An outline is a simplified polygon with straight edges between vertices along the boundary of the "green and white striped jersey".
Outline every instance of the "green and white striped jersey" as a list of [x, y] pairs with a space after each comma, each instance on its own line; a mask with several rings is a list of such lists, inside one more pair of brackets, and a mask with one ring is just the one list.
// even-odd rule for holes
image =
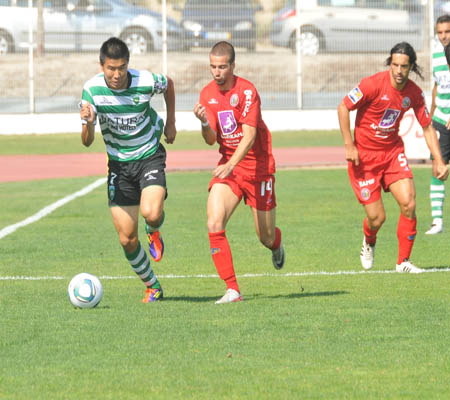
[[160, 140], [164, 127], [164, 122], [151, 106], [150, 102], [153, 95], [163, 93], [167, 90], [168, 84], [167, 77], [161, 74], [155, 74], [145, 70], [139, 71], [131, 69], [127, 70], [131, 75], [131, 84], [127, 89], [113, 90], [108, 87], [105, 81], [103, 72], [98, 74], [85, 83], [82, 95], [82, 103], [88, 102], [92, 105], [99, 122], [107, 153], [110, 159], [122, 162], [132, 161], [144, 159], [155, 153], [158, 148]]
[[444, 52], [444, 48], [438, 39], [433, 40], [432, 55], [432, 68], [433, 78], [437, 86], [437, 91], [435, 100], [436, 106], [432, 119], [435, 121], [445, 125], [450, 117], [450, 72]]

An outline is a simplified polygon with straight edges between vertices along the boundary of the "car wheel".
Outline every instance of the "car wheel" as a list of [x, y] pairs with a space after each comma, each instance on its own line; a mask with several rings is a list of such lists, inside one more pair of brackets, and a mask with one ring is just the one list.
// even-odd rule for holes
[[[322, 51], [324, 46], [323, 41], [321, 36], [318, 32], [314, 30], [309, 28], [310, 29], [305, 29], [301, 31], [300, 38], [300, 46], [302, 50], [302, 55], [315, 55]], [[296, 49], [296, 34], [294, 31], [289, 42], [289, 46], [295, 53]]]
[[3, 32], [0, 31], [0, 56], [13, 52], [13, 47], [12, 43], [11, 38], [7, 33]]
[[129, 48], [130, 54], [144, 54], [148, 52], [153, 50], [153, 43], [151, 38], [149, 34], [143, 30], [139, 29], [130, 30], [125, 32], [122, 36], [123, 41], [127, 44], [128, 48]]

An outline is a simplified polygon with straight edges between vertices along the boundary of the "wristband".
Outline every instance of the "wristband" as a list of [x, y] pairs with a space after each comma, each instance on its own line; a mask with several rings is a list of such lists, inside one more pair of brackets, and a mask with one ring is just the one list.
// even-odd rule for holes
[[202, 127], [208, 127], [209, 125], [208, 119], [206, 122], [201, 122]]

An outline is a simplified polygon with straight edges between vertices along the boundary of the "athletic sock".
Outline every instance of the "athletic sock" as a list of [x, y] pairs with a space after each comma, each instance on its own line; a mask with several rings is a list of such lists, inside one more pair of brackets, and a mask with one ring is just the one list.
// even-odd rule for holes
[[400, 214], [397, 230], [397, 235], [399, 247], [397, 264], [401, 264], [405, 259], [409, 259], [412, 249], [417, 231], [416, 230], [417, 221], [416, 217], [410, 219]]
[[150, 260], [147, 254], [142, 247], [139, 241], [138, 243], [138, 247], [133, 253], [129, 254], [125, 252], [125, 255], [129, 263], [134, 271], [144, 283], [148, 288], [161, 288], [160, 284], [150, 265]]
[[364, 218], [363, 225], [363, 230], [365, 237], [365, 239], [366, 243], [372, 246], [375, 245], [377, 236], [377, 231], [378, 233], [379, 228], [375, 229], [376, 230], [371, 229], [368, 225], [367, 218]]
[[433, 224], [437, 218], [442, 220], [443, 216], [443, 205], [445, 197], [445, 186], [444, 181], [440, 180], [433, 176], [431, 178], [430, 189], [431, 211], [433, 219]]
[[147, 234], [152, 233], [156, 231], [159, 231], [164, 222], [165, 218], [165, 212], [163, 211], [161, 220], [158, 226], [156, 227], [150, 226], [144, 219], [145, 223], [145, 229]]
[[209, 236], [210, 246], [212, 258], [220, 278], [226, 282], [227, 289], [233, 289], [239, 292], [239, 286], [238, 286], [235, 274], [230, 246], [225, 234], [225, 230], [208, 234]]
[[281, 244], [281, 230], [277, 227], [275, 227], [275, 239], [272, 245], [271, 250], [276, 250], [280, 248]]

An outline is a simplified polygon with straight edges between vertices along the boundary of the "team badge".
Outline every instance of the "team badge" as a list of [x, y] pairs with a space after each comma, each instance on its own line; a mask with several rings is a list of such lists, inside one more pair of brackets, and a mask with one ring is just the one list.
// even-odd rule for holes
[[108, 191], [109, 199], [112, 201], [114, 199], [115, 195], [115, 186], [113, 185], [109, 185], [108, 187]]
[[370, 199], [371, 193], [369, 189], [367, 188], [363, 188], [361, 191], [361, 196], [364, 201], [366, 201]]
[[237, 128], [237, 123], [236, 121], [232, 110], [228, 110], [226, 111], [222, 111], [218, 112], [219, 121], [222, 132], [224, 135], [228, 135], [233, 133]]
[[406, 109], [410, 107], [411, 103], [411, 99], [408, 97], [404, 97], [402, 103], [402, 108], [405, 108]]
[[359, 87], [356, 87], [350, 91], [347, 96], [351, 100], [353, 104], [356, 104], [363, 96], [363, 94]]
[[400, 114], [400, 110], [396, 110], [387, 108], [384, 113], [382, 118], [378, 126], [382, 129], [386, 129], [390, 128], [395, 125], [396, 122]]
[[237, 94], [236, 93], [232, 95], [230, 99], [230, 104], [232, 107], [236, 107], [239, 103], [239, 98]]

